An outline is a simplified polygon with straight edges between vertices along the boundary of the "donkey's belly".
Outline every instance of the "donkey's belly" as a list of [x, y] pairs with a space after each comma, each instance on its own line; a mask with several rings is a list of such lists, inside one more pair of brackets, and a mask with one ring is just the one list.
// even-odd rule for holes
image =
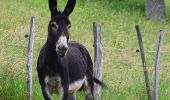
[[[52, 77], [47, 76], [45, 77], [45, 81], [47, 88], [51, 91], [49, 92], [60, 94], [58, 93], [63, 93], [63, 88], [61, 84], [61, 80], [60, 76], [57, 75]], [[81, 88], [83, 84], [83, 83], [87, 84], [86, 77], [82, 77], [84, 78], [75, 81], [71, 83], [69, 83], [69, 90], [68, 88], [69, 92], [70, 93], [71, 93], [75, 92]]]
[[75, 92], [81, 88], [83, 84], [83, 83], [87, 84], [86, 77], [87, 76], [83, 77], [83, 78], [78, 80], [74, 82], [69, 84], [69, 92], [71, 93]]

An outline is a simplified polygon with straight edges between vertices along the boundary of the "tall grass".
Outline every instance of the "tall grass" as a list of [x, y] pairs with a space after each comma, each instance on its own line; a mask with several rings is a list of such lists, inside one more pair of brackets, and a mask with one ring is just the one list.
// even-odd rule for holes
[[[102, 100], [147, 100], [147, 98], [144, 80], [143, 71], [141, 64], [140, 54], [135, 52], [138, 47], [138, 43], [134, 27], [137, 23], [141, 26], [144, 45], [146, 53], [146, 57], [147, 63], [149, 70], [149, 75], [151, 86], [153, 83], [153, 68], [157, 36], [158, 31], [161, 29], [165, 30], [166, 34], [165, 34], [163, 50], [161, 58], [160, 83], [159, 94], [159, 100], [169, 100], [170, 98], [169, 93], [170, 95], [170, 62], [170, 55], [169, 51], [170, 47], [170, 33], [169, 29], [170, 23], [169, 19], [170, 17], [169, 13], [170, 3], [168, 0], [166, 0], [166, 21], [162, 23], [163, 22], [153, 22], [146, 19], [144, 13], [144, 0], [79, 0], [74, 11], [73, 12], [70, 17], [72, 23], [71, 34], [70, 39], [77, 41], [85, 45], [90, 52], [92, 57], [94, 53], [93, 50], [93, 37], [92, 22], [96, 22], [102, 25], [103, 41], [104, 56], [103, 61], [103, 79], [107, 84], [109, 88], [102, 91]], [[28, 39], [23, 37], [26, 34], [28, 34], [29, 30], [30, 17], [33, 15], [36, 19], [35, 30], [35, 37], [33, 77], [33, 96], [34, 100], [41, 100], [43, 99], [38, 81], [36, 70], [36, 64], [39, 51], [42, 46], [46, 40], [47, 32], [47, 26], [50, 19], [50, 12], [49, 12], [47, 0], [1, 0], [0, 3], [0, 100], [22, 100], [26, 99], [26, 65], [27, 49]], [[58, 8], [63, 10], [67, 0], [58, 0]], [[83, 93], [77, 93], [77, 100], [83, 100]]]

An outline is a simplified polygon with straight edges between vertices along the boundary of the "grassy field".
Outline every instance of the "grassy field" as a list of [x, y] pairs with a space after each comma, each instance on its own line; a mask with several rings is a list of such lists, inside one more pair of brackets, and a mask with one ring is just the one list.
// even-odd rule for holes
[[[149, 76], [150, 80], [151, 88], [153, 87], [153, 67], [154, 63], [155, 51], [157, 40], [158, 33], [160, 29], [165, 31], [164, 43], [161, 57], [160, 70], [160, 76], [159, 99], [162, 100], [170, 100], [170, 34], [170, 30], [168, 30], [170, 26], [170, 1], [166, 0], [166, 21], [164, 22], [151, 21], [145, 18], [144, 13], [144, 0], [77, 0], [77, 4], [75, 9], [70, 18], [72, 23], [71, 34], [70, 39], [77, 41], [85, 45], [90, 52], [92, 57], [94, 56], [93, 47], [93, 35], [92, 24], [94, 21], [102, 25], [103, 41], [104, 56], [103, 61], [103, 81], [107, 84], [109, 88], [102, 91], [102, 100], [147, 100], [147, 98], [144, 80], [143, 69], [141, 63], [140, 53], [135, 53], [138, 48], [138, 43], [134, 25], [139, 24], [141, 28], [146, 55], [146, 60], [149, 71]], [[27, 95], [26, 90], [26, 68], [27, 50], [28, 38], [24, 38], [24, 35], [29, 33], [30, 22], [30, 18], [32, 15], [36, 17], [35, 32], [34, 63], [33, 70], [33, 96], [34, 100], [41, 100], [43, 99], [38, 81], [36, 69], [36, 64], [39, 51], [42, 46], [46, 40], [47, 34], [47, 26], [50, 19], [50, 12], [49, 12], [47, 0], [0, 0], [0, 100], [25, 100]], [[64, 6], [67, 0], [58, 0], [59, 9], [63, 9]], [[77, 100], [83, 100], [83, 93], [77, 93]]]

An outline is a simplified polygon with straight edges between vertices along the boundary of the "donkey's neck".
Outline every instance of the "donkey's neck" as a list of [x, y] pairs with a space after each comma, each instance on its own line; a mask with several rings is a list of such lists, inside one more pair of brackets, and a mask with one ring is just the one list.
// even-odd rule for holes
[[48, 33], [47, 39], [47, 43], [51, 46], [55, 46], [56, 44], [56, 40], [54, 36], [52, 36]]
[[[58, 71], [58, 65], [60, 64], [58, 64], [60, 61], [56, 51], [56, 47], [55, 43], [47, 39], [46, 46], [46, 55], [47, 69], [47, 73], [52, 76], [53, 76], [57, 73], [55, 72]], [[54, 70], [51, 70], [52, 69]]]
[[56, 43], [49, 35], [46, 42], [46, 46], [47, 50], [49, 56], [57, 56], [56, 49]]

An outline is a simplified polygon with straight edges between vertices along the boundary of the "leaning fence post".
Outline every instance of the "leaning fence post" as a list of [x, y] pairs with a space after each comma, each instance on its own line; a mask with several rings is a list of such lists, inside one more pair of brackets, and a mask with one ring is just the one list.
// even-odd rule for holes
[[159, 67], [160, 63], [161, 49], [163, 43], [163, 39], [164, 33], [161, 29], [160, 31], [158, 39], [157, 46], [157, 47], [155, 59], [154, 68], [154, 80], [153, 95], [153, 100], [158, 100], [158, 94], [159, 80], [159, 70], [160, 68]]
[[30, 24], [31, 22], [30, 29], [29, 40], [28, 47], [28, 51], [27, 66], [27, 91], [28, 95], [26, 96], [28, 96], [28, 100], [32, 100], [32, 67], [33, 61], [32, 63], [33, 59], [33, 52], [34, 38], [34, 25], [35, 21], [34, 23], [35, 18], [33, 16], [32, 15], [31, 20]]
[[[102, 80], [102, 60], [103, 52], [102, 43], [102, 39], [101, 26], [96, 24], [94, 21], [93, 25], [94, 37], [94, 76], [100, 80]], [[95, 85], [95, 91], [94, 89], [95, 95], [97, 100], [101, 100], [101, 93], [100, 95], [101, 88], [99, 86]]]
[[148, 100], [151, 100], [151, 96], [150, 87], [148, 75], [148, 70], [146, 64], [144, 52], [144, 50], [142, 38], [139, 25], [136, 25], [135, 27], [136, 29], [138, 40], [139, 45], [140, 49], [141, 56], [142, 60], [143, 67], [145, 79], [145, 81], [147, 92]]

